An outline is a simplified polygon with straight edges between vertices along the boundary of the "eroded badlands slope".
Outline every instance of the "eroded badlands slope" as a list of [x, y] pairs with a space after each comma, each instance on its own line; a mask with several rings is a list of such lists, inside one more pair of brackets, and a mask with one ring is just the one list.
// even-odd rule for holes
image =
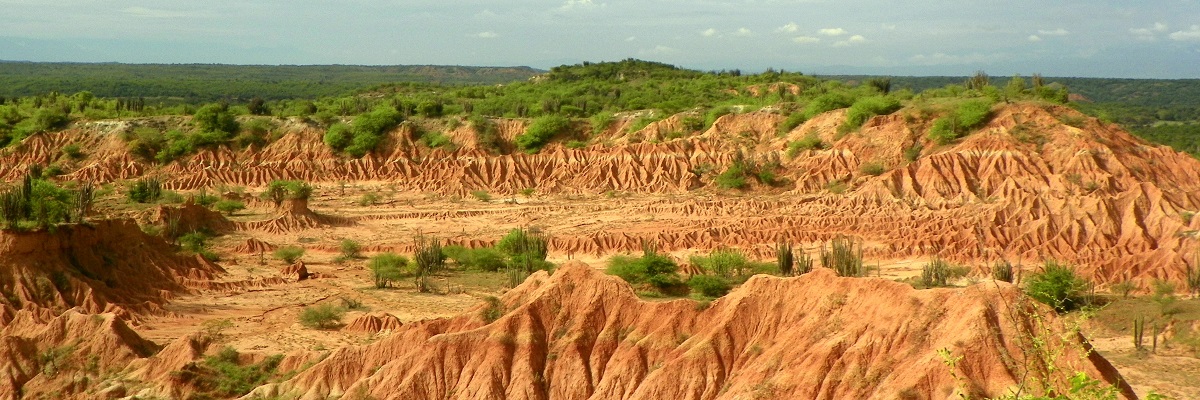
[[[674, 116], [632, 133], [624, 133], [632, 118], [623, 119], [580, 150], [553, 144], [538, 154], [515, 152], [497, 155], [476, 149], [472, 129], [464, 125], [447, 132], [461, 148], [454, 150], [430, 149], [411, 139], [416, 121], [396, 129], [384, 150], [357, 160], [338, 156], [321, 143], [322, 130], [298, 121], [282, 123], [283, 138], [263, 148], [244, 151], [213, 150], [158, 168], [131, 155], [115, 134], [139, 122], [96, 122], [64, 132], [38, 135], [0, 159], [0, 178], [13, 179], [31, 162], [70, 164], [58, 149], [69, 143], [84, 143], [93, 153], [69, 170], [67, 177], [109, 182], [155, 174], [177, 189], [240, 185], [259, 187], [274, 179], [300, 179], [320, 183], [379, 181], [398, 191], [463, 195], [475, 189], [506, 197], [529, 187], [544, 195], [619, 193], [682, 194], [715, 190], [713, 178], [742, 154], [761, 165], [771, 165], [780, 182], [775, 188], [755, 183], [749, 193], [785, 193], [764, 201], [737, 191], [719, 191], [734, 196], [688, 197], [630, 210], [636, 213], [674, 213], [692, 216], [693, 222], [631, 236], [616, 231], [556, 236], [551, 251], [602, 256], [635, 249], [646, 235], [668, 250], [740, 247], [766, 255], [770, 244], [783, 239], [813, 245], [842, 233], [865, 239], [869, 258], [927, 257], [936, 253], [955, 261], [983, 265], [1000, 258], [1029, 265], [1050, 257], [1077, 265], [1102, 284], [1130, 279], [1148, 282], [1157, 278], [1181, 280], [1197, 241], [1200, 218], [1187, 218], [1200, 210], [1200, 161], [1162, 146], [1153, 146], [1112, 125], [1089, 119], [1065, 107], [1022, 103], [998, 106], [989, 124], [951, 145], [937, 145], [926, 138], [931, 119], [913, 108], [873, 118], [856, 132], [838, 134], [845, 110], [825, 113], [784, 134], [775, 133], [783, 117], [768, 111], [725, 115], [706, 131], [681, 134], [680, 116]], [[787, 153], [788, 143], [816, 134], [828, 148]], [[522, 120], [497, 120], [502, 138], [509, 141], [525, 128]], [[864, 165], [884, 168], [877, 176]]]
[[[982, 284], [959, 290], [915, 290], [907, 285], [875, 279], [840, 278], [824, 268], [798, 278], [755, 277], [732, 293], [707, 305], [688, 300], [655, 303], [640, 301], [627, 284], [578, 262], [563, 267], [552, 276], [539, 273], [502, 297], [502, 316], [489, 323], [476, 311], [450, 319], [408, 323], [377, 343], [339, 350], [287, 382], [258, 388], [257, 394], [319, 399], [345, 395], [353, 398], [586, 399], [881, 398], [945, 398], [965, 394], [992, 397], [1011, 392], [1023, 381], [1025, 393], [1066, 388], [1068, 376], [1076, 370], [1118, 385], [1127, 397], [1132, 393], [1108, 362], [1094, 354], [1089, 358], [1078, 336], [1062, 332], [1058, 320], [1046, 307], [1020, 299], [1015, 286]], [[942, 348], [961, 361], [946, 363], [938, 353]], [[1030, 346], [1035, 337], [1048, 345], [1035, 351]]]

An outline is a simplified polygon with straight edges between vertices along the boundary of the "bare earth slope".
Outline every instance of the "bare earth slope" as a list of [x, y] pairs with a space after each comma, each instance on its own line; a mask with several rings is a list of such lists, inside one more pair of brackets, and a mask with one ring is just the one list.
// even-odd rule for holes
[[[579, 263], [564, 266], [551, 277], [542, 272], [503, 296], [503, 316], [488, 324], [477, 311], [449, 319], [409, 323], [375, 344], [341, 349], [287, 382], [259, 388], [259, 395], [301, 395], [306, 400], [346, 394], [352, 398], [567, 399], [658, 399], [813, 398], [948, 398], [958, 393], [991, 397], [1014, 391], [1023, 378], [1063, 390], [1069, 377], [1062, 371], [1082, 371], [1095, 378], [1118, 384], [1129, 397], [1133, 393], [1109, 364], [1100, 357], [1087, 358], [1077, 335], [1065, 335], [1047, 308], [1018, 299], [1018, 291], [1010, 285], [979, 284], [962, 290], [915, 290], [907, 285], [876, 279], [839, 278], [824, 268], [798, 278], [756, 277], [727, 296], [705, 305], [686, 300], [656, 303], [639, 301], [626, 283]], [[1031, 336], [1048, 341], [1043, 353], [1027, 348]], [[948, 365], [938, 353], [942, 348], [963, 359]], [[1045, 371], [1047, 356], [1057, 372]], [[1026, 387], [1026, 393], [1045, 389]]]
[[[1181, 281], [1200, 226], [1200, 218], [1185, 217], [1200, 210], [1200, 161], [1165, 147], [1152, 146], [1115, 126], [1087, 118], [1065, 107], [1028, 104], [998, 105], [989, 124], [954, 144], [939, 146], [925, 138], [931, 121], [913, 109], [871, 119], [857, 132], [837, 134], [845, 110], [825, 113], [783, 135], [775, 134], [781, 116], [764, 111], [722, 116], [708, 131], [668, 140], [660, 132], [679, 130], [676, 116], [629, 134], [615, 128], [597, 139], [616, 145], [569, 149], [556, 144], [537, 154], [492, 155], [475, 148], [471, 130], [464, 125], [448, 133], [463, 146], [455, 151], [423, 148], [411, 139], [413, 126], [404, 125], [394, 131], [386, 149], [358, 160], [339, 157], [321, 143], [321, 130], [296, 121], [283, 123], [284, 138], [263, 148], [244, 151], [208, 150], [158, 171], [173, 188], [186, 189], [224, 185], [262, 186], [274, 179], [302, 179], [312, 182], [385, 182], [396, 191], [463, 195], [476, 189], [505, 196], [530, 187], [543, 194], [594, 194], [608, 192], [682, 194], [713, 187], [712, 179], [744, 151], [764, 165], [778, 160], [779, 188], [755, 184], [756, 191], [786, 191], [787, 197], [771, 204], [733, 196], [714, 201], [674, 201], [639, 212], [682, 213], [695, 216], [730, 215], [712, 226], [697, 222], [655, 230], [667, 250], [736, 246], [766, 252], [766, 246], [782, 239], [813, 243], [846, 233], [866, 239], [870, 256], [890, 258], [941, 256], [960, 262], [1003, 259], [1030, 264], [1050, 257], [1078, 265], [1102, 284], [1130, 279], [1146, 282], [1159, 278]], [[29, 162], [67, 162], [58, 150], [67, 143], [84, 142], [96, 151], [67, 177], [106, 182], [143, 176], [153, 169], [129, 154], [115, 133], [130, 127], [130, 123], [94, 123], [65, 132], [35, 136], [1, 159], [0, 176], [12, 180]], [[605, 255], [636, 248], [639, 238], [622, 238], [606, 232], [583, 236], [561, 236], [553, 251]], [[828, 149], [799, 151], [793, 158], [785, 155], [788, 143], [814, 132], [828, 144]], [[510, 139], [525, 129], [522, 121], [499, 120], [501, 138]], [[310, 227], [311, 221], [270, 225], [273, 230]], [[886, 171], [877, 176], [864, 172], [866, 164], [880, 164]], [[659, 143], [629, 143], [633, 137], [665, 139]], [[904, 154], [911, 148], [923, 149], [912, 162]], [[839, 195], [826, 189], [838, 185], [846, 187]]]

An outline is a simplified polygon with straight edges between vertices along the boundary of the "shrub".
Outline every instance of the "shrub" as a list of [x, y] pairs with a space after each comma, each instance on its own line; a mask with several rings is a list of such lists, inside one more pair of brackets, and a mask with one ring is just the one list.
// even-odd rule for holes
[[210, 261], [218, 261], [218, 256], [208, 249], [208, 244], [209, 236], [202, 232], [194, 231], [189, 233], [179, 236], [178, 240], [183, 250], [200, 255], [204, 258]]
[[299, 316], [299, 322], [304, 326], [311, 329], [332, 329], [341, 325], [341, 321], [344, 316], [344, 310], [331, 304], [321, 304], [307, 307], [302, 310]]
[[376, 149], [383, 140], [386, 132], [399, 124], [403, 121], [403, 115], [391, 107], [379, 107], [367, 113], [361, 114], [353, 120], [353, 136], [349, 144], [345, 148], [345, 152], [353, 157], [358, 158]]
[[518, 135], [515, 139], [518, 148], [529, 153], [536, 153], [551, 140], [556, 136], [567, 130], [570, 126], [570, 120], [565, 117], [557, 115], [549, 115], [534, 120], [524, 133]]
[[961, 129], [968, 130], [973, 129], [988, 121], [991, 115], [992, 102], [988, 100], [978, 99], [963, 102], [956, 108], [955, 113], [960, 125]]
[[504, 310], [503, 304], [500, 299], [494, 296], [487, 296], [485, 299], [487, 306], [480, 311], [480, 317], [487, 323], [493, 322], [503, 316]]
[[193, 115], [192, 120], [201, 131], [209, 131], [216, 132], [233, 133], [238, 131], [239, 127], [235, 117], [226, 104], [210, 104], [200, 107]]
[[246, 208], [244, 203], [240, 201], [234, 200], [222, 200], [214, 203], [214, 208], [219, 211], [231, 216], [238, 211], [240, 211]]
[[729, 167], [723, 172], [715, 177], [714, 181], [718, 187], [725, 189], [743, 189], [747, 186], [746, 173], [744, 166], [738, 162]]
[[353, 131], [349, 125], [342, 123], [334, 123], [327, 131], [323, 138], [325, 144], [336, 151], [342, 151], [351, 144], [353, 137]]
[[369, 206], [378, 204], [381, 200], [381, 196], [377, 193], [372, 192], [370, 193], [366, 193], [361, 196], [358, 202], [359, 206]]
[[[716, 121], [716, 120], [725, 115], [733, 113], [733, 109], [728, 106], [720, 106], [712, 109], [706, 112], [704, 121], [703, 122], [703, 127], [711, 127]], [[697, 130], [701, 130], [704, 128], [696, 129]]]
[[669, 257], [654, 252], [641, 257], [621, 256], [613, 256], [608, 263], [607, 274], [616, 275], [627, 282], [634, 283], [647, 283], [653, 275], [674, 274], [679, 270], [679, 265]]
[[890, 114], [901, 108], [900, 102], [894, 98], [887, 96], [871, 96], [857, 99], [850, 107], [847, 113], [845, 125], [850, 129], [856, 129], [862, 126], [867, 120], [876, 115], [885, 115]]
[[368, 262], [368, 268], [371, 272], [375, 287], [380, 289], [390, 287], [392, 282], [401, 279], [403, 275], [402, 269], [409, 264], [409, 260], [402, 256], [389, 252], [385, 252], [372, 257]]
[[991, 115], [992, 101], [985, 99], [974, 99], [961, 102], [950, 115], [936, 120], [928, 135], [930, 139], [940, 144], [945, 144], [964, 136], [972, 130], [987, 122]]
[[929, 139], [939, 144], [948, 144], [959, 137], [954, 126], [954, 121], [950, 118], [940, 118], [935, 121], [928, 134]]
[[614, 256], [609, 262], [607, 273], [617, 276], [632, 284], [649, 284], [663, 294], [678, 294], [680, 289], [686, 287], [678, 275], [678, 265], [669, 257], [655, 252], [647, 246], [642, 257], [635, 258], [630, 256]]
[[815, 98], [805, 106], [803, 113], [805, 120], [811, 119], [816, 116], [826, 112], [851, 106], [855, 100], [854, 96], [850, 93], [843, 90], [839, 90], [823, 94]]
[[311, 186], [305, 182], [296, 180], [275, 180], [270, 182], [266, 191], [262, 194], [263, 198], [271, 200], [276, 207], [280, 206], [285, 199], [306, 199], [310, 198], [313, 190]]
[[600, 112], [591, 117], [592, 134], [597, 135], [602, 133], [609, 128], [616, 119], [615, 115], [610, 112]]
[[361, 246], [358, 242], [351, 239], [344, 239], [340, 242], [339, 249], [342, 257], [349, 259], [360, 258]]
[[60, 188], [55, 184], [42, 178], [43, 172], [39, 166], [33, 165], [18, 184], [0, 193], [0, 215], [6, 223], [7, 229], [19, 229], [21, 221], [34, 221], [39, 228], [53, 228], [56, 224], [82, 219], [90, 208], [94, 195], [94, 187], [89, 183], [85, 183], [76, 191]]
[[219, 196], [210, 194], [204, 190], [200, 190], [202, 191], [194, 197], [195, 204], [205, 207], [209, 207], [212, 206], [222, 199]]
[[789, 143], [787, 153], [788, 157], [795, 157], [801, 150], [819, 150], [827, 147], [815, 130], [807, 134], [801, 139], [797, 141]]
[[461, 267], [476, 270], [480, 270], [490, 272], [497, 272], [505, 266], [505, 255], [494, 248], [489, 247], [473, 249], [466, 248], [462, 246], [444, 246], [443, 251], [447, 257]]
[[149, 203], [154, 202], [161, 198], [163, 192], [162, 188], [161, 181], [153, 177], [147, 177], [135, 181], [127, 194], [129, 199], [138, 203]]
[[289, 264], [295, 263], [298, 260], [304, 255], [305, 249], [298, 246], [284, 246], [276, 249], [273, 254], [277, 258]]
[[453, 145], [453, 142], [450, 137], [440, 132], [425, 132], [420, 136], [419, 141], [426, 146], [432, 148], [436, 148], [446, 146], [448, 147]]
[[740, 275], [751, 268], [751, 263], [747, 257], [738, 250], [726, 248], [721, 248], [712, 252], [707, 256], [703, 256], [695, 255], [689, 258], [689, 263], [703, 270], [708, 273], [712, 273], [722, 277], [731, 277], [735, 275]]
[[478, 200], [482, 202], [489, 202], [493, 199], [487, 191], [475, 190], [470, 192], [471, 196]]
[[166, 145], [166, 138], [164, 133], [156, 129], [148, 127], [138, 127], [122, 133], [122, 138], [127, 144], [129, 151], [135, 155], [147, 160], [155, 160], [157, 153]]
[[778, 130], [781, 134], [786, 133], [791, 131], [805, 122], [806, 120], [805, 114], [800, 112], [796, 112], [789, 115], [779, 126]]
[[886, 167], [882, 163], [878, 162], [868, 162], [870, 163], [865, 163], [860, 166], [860, 172], [866, 175], [877, 176], [882, 174], [886, 171]]
[[1072, 268], [1049, 259], [1044, 265], [1041, 272], [1034, 274], [1025, 280], [1027, 294], [1034, 299], [1051, 306], [1058, 312], [1070, 311], [1082, 306], [1083, 292], [1087, 285], [1087, 281], [1078, 276]]
[[241, 127], [240, 133], [233, 138], [233, 144], [238, 148], [245, 148], [252, 145], [261, 147], [268, 143], [270, 139], [271, 131], [275, 128], [270, 120], [265, 118], [256, 118], [249, 121]]
[[471, 116], [468, 120], [471, 127], [475, 134], [476, 143], [479, 148], [494, 153], [500, 153], [500, 141], [498, 127], [491, 120], [481, 116]]
[[75, 143], [70, 143], [72, 144], [65, 145], [61, 150], [63, 154], [72, 159], [76, 160], [83, 159], [84, 155], [79, 144]]
[[189, 397], [196, 398], [236, 398], [247, 394], [257, 387], [268, 382], [274, 375], [283, 358], [281, 354], [268, 357], [259, 363], [243, 366], [239, 364], [240, 355], [233, 347], [225, 347], [217, 353], [206, 357], [199, 363], [190, 363], [175, 374], [181, 380], [190, 384], [197, 391]]
[[1130, 294], [1138, 289], [1138, 286], [1134, 282], [1126, 280], [1113, 284], [1109, 288], [1110, 292], [1114, 294], [1120, 294], [1124, 298], [1128, 298]]
[[730, 283], [725, 279], [720, 277], [707, 275], [694, 275], [688, 280], [687, 285], [694, 291], [698, 292], [707, 297], [719, 297], [723, 296], [729, 292], [731, 288]]
[[909, 147], [904, 150], [904, 157], [906, 161], [912, 162], [916, 161], [919, 157], [924, 147], [918, 142], [913, 144], [913, 146]]

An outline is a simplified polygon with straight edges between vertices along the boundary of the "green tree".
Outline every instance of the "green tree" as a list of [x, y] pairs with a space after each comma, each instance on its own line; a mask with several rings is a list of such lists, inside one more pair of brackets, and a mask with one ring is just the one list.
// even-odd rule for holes
[[237, 132], [239, 127], [234, 115], [223, 102], [218, 104], [210, 104], [200, 107], [193, 115], [193, 121], [201, 131], [220, 132], [231, 134]]

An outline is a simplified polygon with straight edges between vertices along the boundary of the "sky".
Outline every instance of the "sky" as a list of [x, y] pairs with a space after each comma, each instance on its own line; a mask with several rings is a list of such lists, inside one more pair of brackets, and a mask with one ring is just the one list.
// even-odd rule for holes
[[638, 58], [702, 70], [737, 69], [752, 73], [771, 68], [810, 74], [969, 75], [980, 69], [993, 76], [1026, 75], [1135, 78], [1200, 78], [1200, 0], [944, 0], [521, 0], [499, 1], [471, 0], [154, 0], [0, 0], [0, 60], [146, 63], [307, 64], [528, 66], [544, 69], [559, 65]]

